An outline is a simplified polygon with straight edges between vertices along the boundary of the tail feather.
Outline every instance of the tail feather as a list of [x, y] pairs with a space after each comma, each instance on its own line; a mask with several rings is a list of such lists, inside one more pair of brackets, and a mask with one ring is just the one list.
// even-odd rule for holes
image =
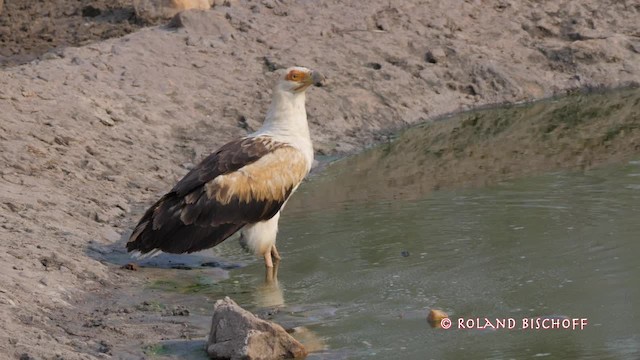
[[181, 211], [184, 206], [184, 199], [172, 192], [163, 197], [150, 208], [146, 212], [135, 228], [125, 248], [130, 252], [138, 251], [144, 257], [154, 256], [153, 252], [160, 251], [171, 253], [190, 253], [212, 247], [220, 243], [239, 230], [244, 225], [231, 223], [199, 225], [195, 224], [185, 224], [181, 218]]

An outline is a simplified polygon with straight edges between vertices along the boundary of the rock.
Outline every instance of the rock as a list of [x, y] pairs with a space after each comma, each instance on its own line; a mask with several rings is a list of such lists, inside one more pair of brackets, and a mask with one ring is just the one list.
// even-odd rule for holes
[[95, 211], [97, 212], [92, 212], [92, 216], [93, 220], [99, 223], [106, 223], [110, 221], [110, 219], [109, 215], [103, 212], [99, 212]]
[[367, 63], [365, 66], [372, 69], [376, 70], [380, 70], [382, 67], [382, 65], [378, 63], [372, 62], [371, 63]]
[[[116, 204], [116, 208], [120, 210], [125, 213], [129, 213], [131, 210], [130, 206], [123, 200], [124, 201], [121, 201]], [[110, 181], [114, 181], [116, 180], [112, 180]], [[121, 178], [116, 178], [119, 179]]]
[[93, 318], [86, 321], [85, 322], [83, 325], [83, 327], [89, 328], [98, 327], [103, 327], [104, 325], [104, 321], [101, 319], [97, 318]]
[[136, 309], [140, 311], [154, 312], [158, 312], [162, 311], [165, 307], [165, 305], [155, 301], [143, 301], [142, 303], [136, 306]]
[[4, 0], [0, 0], [0, 14], [2, 14], [3, 4]]
[[40, 261], [43, 266], [48, 270], [60, 270], [64, 263], [58, 259], [58, 257], [54, 254], [50, 255], [52, 256], [44, 257], [40, 258]]
[[435, 64], [444, 61], [446, 57], [446, 55], [445, 51], [441, 48], [435, 48], [433, 49], [428, 49], [425, 53], [425, 61], [429, 63]]
[[[41, 60], [52, 60], [59, 59], [60, 57], [59, 55], [54, 52], [49, 52], [42, 54], [40, 57]], [[45, 77], [39, 75], [38, 78], [42, 79], [43, 80], [48, 81], [48, 79], [44, 78]]]
[[96, 117], [103, 125], [108, 126], [114, 126], [115, 124], [115, 122], [109, 117], [104, 116], [106, 115], [96, 115]]
[[137, 271], [139, 270], [139, 266], [137, 264], [133, 263], [128, 263], [122, 266], [121, 265], [121, 269], [133, 271]]
[[86, 61], [77, 56], [76, 56], [71, 59], [71, 63], [74, 65], [83, 65], [85, 62]]
[[427, 317], [427, 320], [433, 328], [440, 328], [441, 326], [441, 321], [444, 319], [449, 317], [448, 314], [443, 311], [436, 309], [431, 309]]
[[191, 315], [189, 309], [184, 306], [180, 305], [176, 305], [178, 306], [175, 306], [171, 309], [166, 310], [163, 314], [163, 316], [187, 316]]
[[307, 352], [303, 345], [292, 337], [278, 324], [260, 319], [251, 313], [243, 309], [228, 297], [215, 302], [211, 329], [207, 343], [207, 352], [210, 357], [216, 359], [248, 359], [252, 360], [263, 359], [276, 359], [297, 358], [306, 356]]
[[97, 349], [98, 353], [107, 354], [111, 354], [112, 349], [112, 345], [111, 345], [107, 342], [103, 340], [100, 340], [98, 343], [98, 347]]

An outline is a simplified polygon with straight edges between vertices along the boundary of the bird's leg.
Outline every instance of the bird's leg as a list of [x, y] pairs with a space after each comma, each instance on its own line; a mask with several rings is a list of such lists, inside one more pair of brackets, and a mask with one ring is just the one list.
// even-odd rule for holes
[[263, 256], [265, 261], [265, 264], [267, 268], [272, 268], [274, 263], [278, 263], [281, 259], [281, 257], [274, 243], [269, 249], [269, 250], [265, 252]]
[[275, 244], [273, 244], [271, 248], [271, 254], [273, 258], [276, 262], [279, 262], [281, 259], [281, 257], [277, 249]]
[[271, 251], [268, 251], [264, 253], [265, 266], [268, 268], [273, 268], [273, 263], [271, 253]]

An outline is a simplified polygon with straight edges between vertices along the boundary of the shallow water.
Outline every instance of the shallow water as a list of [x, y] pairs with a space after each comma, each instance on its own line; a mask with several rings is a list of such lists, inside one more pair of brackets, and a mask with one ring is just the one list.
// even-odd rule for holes
[[[400, 163], [417, 159], [404, 149], [399, 157], [378, 148], [333, 164], [301, 186], [282, 214], [278, 246], [284, 260], [278, 269], [278, 285], [265, 283], [263, 262], [243, 253], [233, 239], [224, 243], [203, 259], [226, 264], [226, 270], [217, 268], [186, 271], [156, 269], [149, 291], [179, 294], [177, 300], [192, 309], [192, 319], [206, 331], [212, 301], [227, 295], [248, 309], [290, 327], [304, 326], [316, 351], [309, 359], [465, 359], [469, 358], [640, 359], [640, 161], [581, 172], [561, 172], [504, 182], [483, 188], [433, 191], [432, 187], [421, 188], [419, 176], [389, 176], [391, 161], [396, 172], [416, 165]], [[585, 329], [522, 329], [523, 320], [539, 317], [551, 319], [587, 319]], [[457, 329], [459, 319], [514, 319], [515, 329]], [[455, 324], [448, 330], [431, 328], [426, 320], [430, 308], [446, 310]], [[196, 345], [170, 344], [184, 352]], [[199, 268], [199, 257], [186, 267]]]
[[[498, 184], [489, 188], [435, 192], [418, 199], [379, 200], [375, 197], [345, 200], [328, 198], [322, 182], [341, 183], [349, 174], [338, 164], [303, 186], [283, 216], [279, 244], [284, 259], [278, 271], [284, 314], [300, 317], [300, 322], [325, 340], [328, 350], [315, 356], [319, 358], [373, 358], [433, 359], [545, 357], [552, 358], [635, 359], [640, 355], [640, 222], [640, 162], [632, 162], [624, 166], [610, 167], [584, 173], [558, 173]], [[425, 320], [431, 307], [446, 310], [455, 322], [459, 318], [515, 318], [516, 330], [458, 330], [456, 322], [450, 330], [432, 329]], [[253, 309], [260, 308], [266, 297], [261, 292], [263, 265], [257, 262], [245, 268], [232, 271], [229, 283], [237, 280], [243, 290], [231, 295], [241, 304], [253, 304]], [[586, 318], [589, 323], [584, 330], [520, 330], [522, 319], [539, 316]], [[310, 205], [321, 197], [327, 207], [317, 209]]]
[[[330, 199], [321, 183], [341, 181], [347, 174], [339, 163], [304, 185], [285, 211], [278, 246], [284, 258], [279, 269], [278, 286], [264, 284], [264, 264], [242, 253], [236, 243], [229, 242], [215, 252], [229, 261], [249, 262], [249, 266], [229, 271], [229, 279], [208, 280], [209, 271], [171, 271], [180, 276], [151, 284], [151, 289], [176, 290], [206, 329], [212, 300], [228, 294], [244, 307], [289, 326], [304, 326], [315, 334], [324, 349], [311, 355], [309, 359], [455, 359], [478, 358], [499, 359], [541, 357], [552, 359], [637, 359], [640, 354], [640, 241], [640, 161], [583, 173], [558, 173], [501, 183], [488, 188], [434, 192], [419, 199], [378, 200], [373, 196], [363, 199]], [[586, 318], [589, 324], [582, 330], [521, 330], [523, 318], [541, 317]], [[517, 329], [457, 329], [457, 318], [514, 318]], [[425, 319], [430, 308], [444, 309], [455, 322], [450, 330], [431, 328]], [[327, 207], [317, 208], [308, 205], [322, 198]]]

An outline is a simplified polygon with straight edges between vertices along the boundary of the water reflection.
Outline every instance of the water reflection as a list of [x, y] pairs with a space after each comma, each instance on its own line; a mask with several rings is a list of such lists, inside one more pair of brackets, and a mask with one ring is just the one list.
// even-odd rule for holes
[[[634, 305], [640, 301], [640, 266], [637, 259], [639, 253], [640, 181], [638, 165], [631, 163], [626, 166], [612, 167], [581, 173], [559, 173], [501, 183], [490, 188], [435, 192], [418, 199], [399, 199], [392, 201], [382, 198], [325, 200], [326, 208], [308, 208], [306, 204], [324, 196], [324, 189], [313, 180], [304, 186], [283, 217], [279, 243], [283, 256], [278, 275], [283, 304], [273, 318], [286, 324], [305, 325], [326, 341], [329, 350], [313, 355], [317, 358], [373, 358], [434, 359], [543, 357], [561, 359], [594, 358], [636, 359], [640, 352], [640, 309]], [[561, 317], [588, 318], [589, 326], [582, 331], [504, 330], [432, 330], [426, 320], [429, 308], [442, 308], [455, 319], [480, 317], [501, 318]], [[241, 302], [254, 304], [253, 311], [268, 305], [269, 297], [247, 278], [260, 279], [263, 267], [256, 264], [232, 273], [232, 277], [242, 274], [242, 288], [254, 288]], [[343, 171], [334, 181], [347, 182], [349, 174]]]
[[434, 190], [467, 187], [487, 186], [498, 182], [551, 171], [559, 168], [590, 169], [593, 165], [619, 161], [637, 153], [640, 146], [637, 135], [640, 130], [640, 88], [599, 94], [577, 95], [528, 104], [468, 112], [435, 122], [412, 128], [400, 134], [394, 141], [341, 161], [339, 165], [329, 167], [320, 179], [314, 179], [317, 197], [293, 198], [302, 208], [325, 209], [329, 206], [337, 208], [348, 206], [350, 201], [406, 200], [420, 199]]
[[278, 280], [278, 272], [280, 261], [274, 263], [274, 267], [265, 267], [265, 278], [263, 283], [257, 286], [254, 292], [254, 302], [256, 306], [263, 308], [277, 308], [285, 305], [284, 296]]

